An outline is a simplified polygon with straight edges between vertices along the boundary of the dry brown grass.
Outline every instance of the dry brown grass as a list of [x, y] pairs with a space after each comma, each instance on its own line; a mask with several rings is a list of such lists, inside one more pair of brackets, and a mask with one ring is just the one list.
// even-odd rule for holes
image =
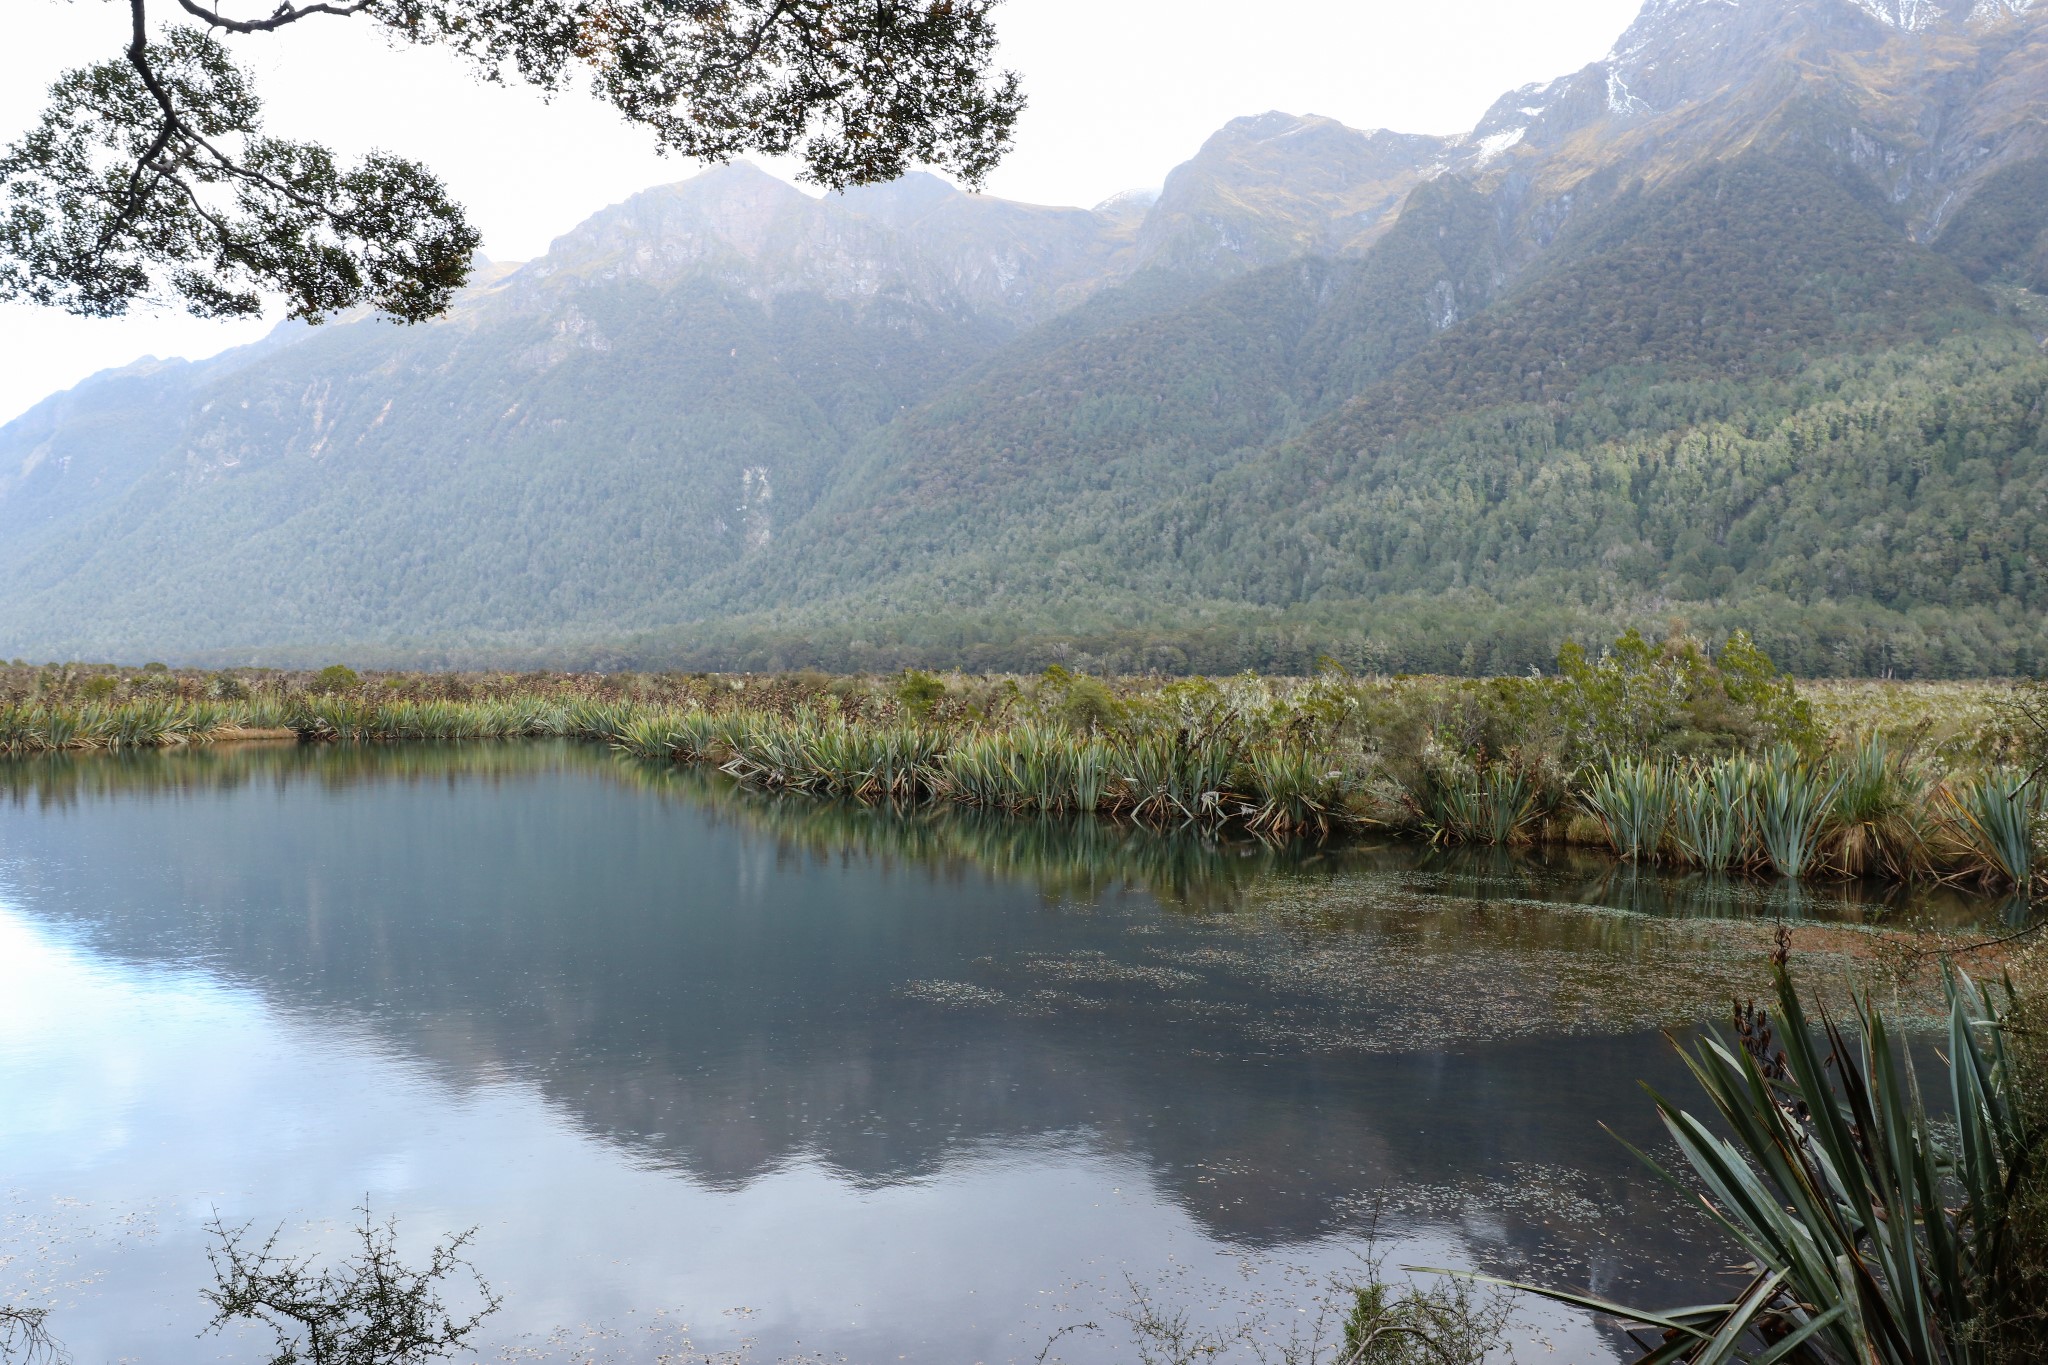
[[2012, 696], [2012, 684], [2002, 681], [1904, 682], [1874, 680], [1828, 681], [1801, 681], [1799, 692], [1810, 701], [1822, 731], [1838, 739], [1872, 735], [1884, 738], [1891, 747], [1910, 750], [1945, 767], [1974, 767], [2006, 756], [2007, 730], [2003, 709]]

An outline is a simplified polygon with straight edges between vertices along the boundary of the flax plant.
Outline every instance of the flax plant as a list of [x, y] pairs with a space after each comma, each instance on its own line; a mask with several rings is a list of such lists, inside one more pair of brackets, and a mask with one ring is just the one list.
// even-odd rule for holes
[[2007, 1321], [2015, 1285], [2005, 1271], [2011, 1193], [2043, 1141], [2016, 1101], [2015, 1072], [2004, 1031], [2012, 1002], [1952, 971], [1947, 976], [1946, 1098], [1953, 1112], [1945, 1121], [1928, 1114], [1913, 1060], [1876, 1007], [1859, 999], [1849, 1029], [1827, 1015], [1811, 1022], [1781, 961], [1776, 972], [1777, 1019], [1747, 1008], [1737, 1012], [1737, 1036], [1708, 1035], [1684, 1059], [1715, 1111], [1711, 1123], [1652, 1093], [1660, 1118], [1692, 1173], [1688, 1183], [1638, 1151], [1645, 1162], [1682, 1190], [1705, 1186], [1704, 1211], [1738, 1247], [1746, 1282], [1726, 1301], [1657, 1313], [1541, 1286], [1514, 1286], [1649, 1330], [1637, 1365], [1777, 1365], [1982, 1365], [1991, 1357], [1980, 1323]]
[[1153, 823], [1194, 823], [1220, 818], [1229, 776], [1236, 763], [1230, 744], [1220, 739], [1182, 733], [1143, 734], [1122, 746], [1118, 754], [1118, 771], [1125, 784], [1134, 817]]
[[1962, 853], [1959, 874], [2008, 885], [2023, 891], [2031, 887], [2035, 877], [2033, 852], [2036, 831], [2048, 806], [2040, 776], [2008, 769], [1997, 769], [1946, 789], [1941, 805], [1944, 822]]
[[1710, 871], [1723, 871], [1742, 862], [1753, 837], [1754, 809], [1747, 762], [1725, 759], [1709, 765], [1694, 765], [1673, 774], [1672, 828], [1680, 857], [1687, 862]]
[[1522, 842], [1539, 816], [1540, 789], [1533, 776], [1517, 763], [1456, 764], [1432, 774], [1424, 791], [1423, 816], [1433, 842], [1503, 845]]
[[1908, 880], [1927, 867], [1927, 848], [1921, 824], [1928, 806], [1928, 782], [1923, 770], [1890, 749], [1882, 737], [1868, 736], [1859, 739], [1839, 763], [1839, 778], [1829, 812], [1824, 842], [1827, 862], [1844, 876], [1863, 876], [1882, 871], [1899, 880]]
[[1282, 745], [1257, 748], [1245, 759], [1240, 785], [1247, 789], [1248, 803], [1239, 809], [1246, 814], [1246, 825], [1257, 833], [1288, 835], [1312, 830], [1323, 836], [1346, 817], [1343, 808], [1348, 783], [1342, 770], [1333, 767], [1329, 758], [1312, 754], [1301, 747]]
[[1673, 812], [1676, 781], [1670, 765], [1659, 761], [1622, 757], [1596, 772], [1581, 799], [1599, 822], [1616, 855], [1630, 861], [1650, 861], [1658, 857]]
[[1807, 759], [1786, 745], [1749, 766], [1757, 834], [1765, 861], [1779, 876], [1797, 879], [1812, 868], [1826, 817], [1840, 779], [1828, 782]]

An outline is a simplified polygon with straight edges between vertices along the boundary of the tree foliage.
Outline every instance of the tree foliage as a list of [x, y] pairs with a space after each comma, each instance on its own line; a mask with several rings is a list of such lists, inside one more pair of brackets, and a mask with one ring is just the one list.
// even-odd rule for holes
[[441, 312], [466, 276], [480, 238], [434, 176], [418, 164], [377, 152], [347, 169], [325, 147], [267, 136], [250, 78], [214, 37], [189, 26], [172, 26], [161, 41], [145, 41], [139, 4], [132, 56], [69, 72], [55, 84], [42, 121], [0, 159], [6, 201], [0, 211], [0, 293], [88, 315], [116, 315], [161, 287], [200, 317], [260, 314], [265, 290], [284, 294], [289, 315], [309, 320], [365, 302], [409, 322]]
[[1575, 640], [1560, 647], [1558, 707], [1570, 751], [1579, 760], [1609, 759], [1651, 751], [1698, 755], [1717, 749], [1738, 749], [1762, 740], [1817, 751], [1823, 738], [1807, 703], [1745, 631], [1735, 630], [1711, 658], [1698, 640], [1677, 632], [1655, 646], [1630, 627], [1594, 660]]
[[132, 34], [124, 55], [60, 76], [39, 124], [0, 154], [0, 294], [90, 315], [119, 315], [144, 297], [171, 296], [200, 317], [259, 314], [266, 294], [282, 295], [288, 315], [309, 321], [365, 304], [409, 323], [440, 314], [466, 279], [480, 237], [437, 177], [419, 163], [378, 151], [347, 167], [327, 147], [268, 134], [252, 81], [221, 41], [356, 17], [405, 42], [449, 47], [467, 57], [481, 78], [560, 91], [580, 81], [674, 154], [722, 161], [743, 152], [799, 155], [812, 181], [833, 188], [891, 180], [918, 162], [946, 167], [977, 185], [1002, 155], [1023, 102], [1016, 74], [994, 72], [993, 0], [286, 0], [273, 8], [174, 1], [189, 23], [153, 27], [146, 0], [128, 0]]

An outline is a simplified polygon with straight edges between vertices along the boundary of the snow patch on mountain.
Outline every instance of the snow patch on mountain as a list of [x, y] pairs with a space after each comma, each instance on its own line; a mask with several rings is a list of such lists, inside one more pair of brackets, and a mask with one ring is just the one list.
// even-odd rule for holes
[[1479, 138], [1475, 144], [1476, 152], [1472, 164], [1475, 168], [1485, 166], [1522, 140], [1527, 131], [1526, 127], [1519, 127]]
[[1618, 71], [1610, 70], [1606, 76], [1606, 97], [1608, 110], [1618, 116], [1624, 117], [1653, 112], [1652, 107], [1640, 98], [1632, 94]]
[[1943, 17], [1944, 10], [1932, 0], [1849, 0], [1858, 8], [1883, 24], [1910, 32], [1918, 32], [1931, 27]]
[[1159, 200], [1161, 193], [1160, 188], [1135, 188], [1122, 191], [1107, 198], [1093, 207], [1093, 212], [1115, 218], [1141, 214]]

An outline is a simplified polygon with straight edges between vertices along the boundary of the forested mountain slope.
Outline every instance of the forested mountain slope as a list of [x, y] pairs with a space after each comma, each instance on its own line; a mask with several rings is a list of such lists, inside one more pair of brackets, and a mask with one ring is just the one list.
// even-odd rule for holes
[[[1881, 203], [1821, 167], [1752, 153], [1621, 205], [1605, 224], [1477, 316], [1435, 332], [1411, 324], [1433, 301], [1362, 288], [1376, 262], [1273, 271], [1203, 301], [1297, 299], [1298, 309], [1230, 321], [1183, 314], [1152, 320], [1153, 333], [1212, 338], [1219, 351], [1176, 350], [1188, 370], [1118, 428], [1129, 375], [1090, 362], [1107, 347], [1156, 377], [1168, 369], [1136, 346], [1143, 333], [1107, 334], [1045, 363], [1073, 388], [1042, 404], [1049, 375], [1008, 371], [890, 428], [773, 557], [782, 577], [739, 584], [727, 601], [759, 611], [756, 639], [784, 648], [851, 620], [869, 641], [1099, 634], [1130, 658], [1174, 664], [1193, 645], [1202, 667], [1233, 667], [1231, 652], [1272, 652], [1274, 626], [1305, 625], [1327, 651], [1433, 667], [1528, 666], [1589, 616], [1682, 612], [1750, 623], [1808, 666], [1938, 672], [2048, 661], [2035, 619], [2048, 601], [2048, 451], [2042, 441], [2048, 358], [1946, 259], [1892, 232]], [[1350, 369], [1352, 399], [1314, 421], [1327, 363], [1305, 319], [1313, 296], [1322, 337], [1409, 337], [1400, 363]], [[1383, 245], [1459, 242], [1460, 195], [1432, 186]], [[1259, 390], [1293, 400], [1263, 422], [1264, 442], [1200, 423], [1209, 412], [1255, 413], [1225, 386], [1245, 374]], [[1484, 232], [1416, 278], [1450, 278], [1491, 258]], [[1967, 642], [1929, 646], [1915, 613], [1947, 613]], [[1845, 635], [1834, 603], [1863, 607]], [[1757, 220], [1795, 225], [1795, 232], [1757, 236]], [[1189, 625], [1235, 621], [1219, 641]], [[1497, 609], [1471, 616], [1473, 589]], [[877, 584], [849, 604], [845, 583]]]
[[2048, 664], [2042, 527], [2048, 490], [2048, 7], [1998, 0], [1652, 0], [1612, 53], [1576, 74], [1507, 94], [1468, 136], [1430, 139], [1277, 114], [1234, 120], [1150, 196], [1055, 210], [960, 194], [928, 176], [816, 201], [743, 166], [713, 172], [603, 211], [529, 265], [488, 272], [443, 322], [411, 330], [349, 319], [198, 366], [139, 365], [53, 399], [0, 432], [0, 654], [462, 660], [886, 667], [919, 660], [1027, 668], [1059, 656], [1123, 667], [1307, 667], [1318, 653], [1389, 667], [1523, 668], [1623, 621], [1747, 627], [1806, 671], [2015, 672]]

